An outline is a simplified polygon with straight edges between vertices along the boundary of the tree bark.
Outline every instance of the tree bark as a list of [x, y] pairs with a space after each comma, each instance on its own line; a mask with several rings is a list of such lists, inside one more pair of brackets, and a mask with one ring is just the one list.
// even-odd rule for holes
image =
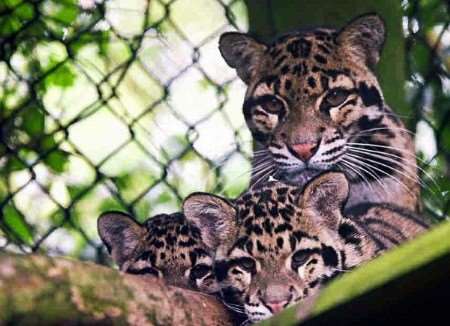
[[211, 296], [197, 292], [165, 285], [163, 281], [150, 277], [125, 274], [113, 269], [91, 263], [77, 261], [65, 258], [56, 258], [34, 255], [22, 256], [24, 255], [0, 254], [0, 324], [13, 325], [124, 325], [209, 325], [233, 325], [230, 316], [221, 303]]

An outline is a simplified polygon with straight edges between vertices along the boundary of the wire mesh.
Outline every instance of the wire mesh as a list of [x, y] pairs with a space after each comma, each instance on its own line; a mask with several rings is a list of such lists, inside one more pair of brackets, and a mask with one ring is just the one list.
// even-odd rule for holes
[[[178, 210], [181, 199], [193, 191], [209, 191], [233, 197], [245, 189], [249, 179], [251, 151], [251, 138], [242, 118], [241, 109], [245, 88], [221, 58], [217, 49], [217, 39], [222, 32], [233, 30], [247, 31], [248, 23], [245, 3], [241, 0], [140, 0], [116, 1], [79, 0], [5, 0], [0, 6], [0, 247], [21, 252], [39, 252], [68, 255], [103, 262], [104, 258], [101, 244], [96, 233], [96, 219], [100, 212], [113, 209], [124, 210], [141, 220], [153, 214]], [[441, 189], [450, 189], [450, 114], [449, 95], [450, 41], [448, 7], [444, 1], [403, 1], [408, 71], [407, 87], [412, 110], [406, 123], [419, 134], [418, 148], [425, 163], [423, 167], [435, 178]], [[442, 218], [449, 213], [450, 199], [442, 190], [437, 205], [435, 196], [425, 194], [426, 206], [435, 217]]]

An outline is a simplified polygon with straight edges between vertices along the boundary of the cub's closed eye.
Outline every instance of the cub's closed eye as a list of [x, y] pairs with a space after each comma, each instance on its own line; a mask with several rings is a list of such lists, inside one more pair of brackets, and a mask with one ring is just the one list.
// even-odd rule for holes
[[159, 277], [161, 276], [160, 272], [156, 269], [151, 267], [144, 267], [146, 268], [139, 269], [131, 268], [127, 270], [128, 273], [138, 275], [147, 275], [149, 274], [154, 276]]
[[350, 94], [351, 93], [349, 90], [342, 88], [335, 88], [330, 90], [324, 99], [323, 102], [327, 107], [335, 107], [340, 105], [343, 104]]
[[199, 279], [204, 277], [211, 271], [211, 267], [207, 265], [203, 264], [198, 264], [191, 269], [190, 276], [193, 279]]
[[296, 270], [301, 266], [308, 262], [309, 259], [311, 255], [310, 252], [301, 251], [297, 251], [291, 258], [291, 263], [293, 271], [294, 270]]
[[271, 95], [265, 95], [261, 97], [257, 101], [260, 106], [261, 106], [263, 110], [269, 113], [277, 113], [283, 110], [284, 107], [282, 102], [276, 97]]
[[236, 262], [237, 265], [246, 271], [250, 273], [252, 273], [256, 272], [256, 263], [254, 259], [247, 257], [242, 257], [244, 258], [239, 258]]

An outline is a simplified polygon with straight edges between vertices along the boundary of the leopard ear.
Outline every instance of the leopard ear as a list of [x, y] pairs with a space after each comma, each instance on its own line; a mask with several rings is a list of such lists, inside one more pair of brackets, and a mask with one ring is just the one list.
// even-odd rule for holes
[[99, 236], [107, 248], [114, 261], [122, 270], [126, 263], [134, 257], [139, 249], [145, 233], [145, 229], [130, 216], [124, 213], [118, 212], [104, 212], [99, 218], [97, 223]]
[[253, 38], [246, 34], [235, 32], [229, 32], [221, 35], [219, 42], [219, 49], [223, 58], [230, 67], [235, 68], [239, 77], [247, 84], [251, 81], [262, 67], [264, 67], [264, 53], [267, 48], [266, 45], [257, 41]]
[[186, 219], [200, 229], [203, 241], [209, 248], [216, 249], [219, 245], [224, 243], [231, 239], [237, 230], [236, 219], [236, 213], [235, 209], [227, 199], [206, 193], [193, 193], [184, 200], [183, 209]]
[[363, 61], [368, 66], [372, 68], [378, 63], [385, 40], [386, 34], [385, 24], [382, 18], [378, 15], [373, 13], [365, 14], [354, 19], [341, 29], [337, 37], [337, 40], [342, 49], [358, 60]]
[[300, 207], [311, 214], [320, 223], [333, 230], [338, 230], [342, 217], [342, 210], [348, 197], [349, 191], [349, 185], [344, 173], [330, 172], [322, 175], [311, 181], [305, 188], [302, 198]]

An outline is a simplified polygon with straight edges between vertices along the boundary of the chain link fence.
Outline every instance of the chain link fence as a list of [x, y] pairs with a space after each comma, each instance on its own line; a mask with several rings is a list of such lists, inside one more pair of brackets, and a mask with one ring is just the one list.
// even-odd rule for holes
[[[154, 214], [179, 210], [180, 200], [192, 191], [210, 191], [234, 198], [247, 186], [250, 174], [251, 138], [240, 111], [245, 88], [221, 58], [217, 48], [218, 36], [227, 30], [248, 30], [246, 7], [243, 0], [138, 0], [116, 1], [82, 0], [4, 0], [0, 7], [0, 247], [14, 251], [69, 255], [104, 262], [101, 244], [96, 233], [96, 218], [102, 211], [114, 209], [127, 211], [141, 220]], [[406, 121], [418, 134], [418, 148], [426, 170], [438, 184], [437, 192], [424, 191], [427, 209], [438, 219], [448, 215], [450, 200], [443, 189], [450, 189], [450, 78], [450, 41], [448, 7], [445, 1], [403, 1], [405, 35], [407, 39], [408, 92], [412, 110]]]

